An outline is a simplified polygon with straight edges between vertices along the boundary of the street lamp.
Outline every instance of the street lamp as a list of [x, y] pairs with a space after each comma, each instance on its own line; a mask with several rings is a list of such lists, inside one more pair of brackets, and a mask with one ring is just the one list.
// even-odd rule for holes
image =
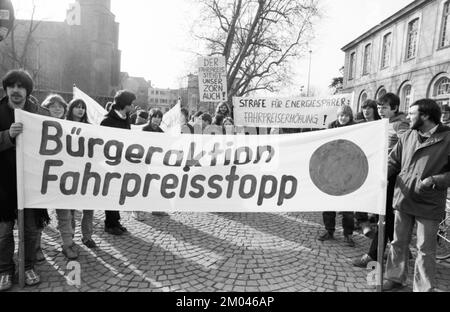
[[309, 50], [309, 65], [308, 76], [307, 93], [307, 97], [309, 97], [310, 93], [310, 81], [311, 67], [312, 51], [313, 50]]

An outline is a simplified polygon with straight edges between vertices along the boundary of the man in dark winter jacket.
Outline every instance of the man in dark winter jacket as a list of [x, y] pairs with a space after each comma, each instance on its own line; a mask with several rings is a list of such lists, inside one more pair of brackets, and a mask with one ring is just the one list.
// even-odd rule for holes
[[423, 99], [412, 104], [409, 110], [410, 125], [411, 129], [404, 134], [390, 153], [388, 163], [388, 178], [397, 175], [393, 204], [395, 211], [394, 239], [391, 245], [386, 267], [386, 279], [382, 289], [387, 290], [402, 287], [407, 278], [409, 244], [411, 240], [414, 224], [417, 224], [417, 247], [418, 251], [414, 270], [413, 291], [433, 291], [435, 286], [436, 248], [437, 241], [436, 236], [439, 224], [445, 215], [447, 189], [450, 185], [450, 128], [441, 124], [441, 109], [435, 101], [430, 99]]
[[[129, 115], [133, 108], [131, 103], [137, 98], [131, 91], [121, 90], [115, 95], [114, 102], [110, 111], [105, 117], [105, 118], [100, 125], [110, 127], [126, 129], [131, 129]], [[120, 211], [105, 211], [105, 232], [115, 235], [121, 235], [127, 232], [127, 229], [121, 225], [120, 220]]]
[[[3, 87], [7, 94], [4, 98], [0, 100], [0, 161], [2, 164], [2, 169], [0, 179], [0, 291], [8, 289], [12, 287], [12, 281], [15, 270], [13, 258], [15, 246], [13, 231], [15, 220], [17, 216], [16, 160], [16, 155], [15, 144], [17, 136], [21, 134], [23, 130], [23, 124], [14, 122], [14, 109], [21, 109], [33, 113], [45, 115], [49, 115], [48, 111], [41, 108], [30, 99], [33, 88], [33, 81], [30, 75], [26, 71], [20, 70], [12, 70], [6, 74], [2, 81]], [[34, 264], [36, 260], [36, 247], [39, 229], [44, 221], [45, 216], [42, 210], [37, 210], [25, 209], [24, 213], [25, 267], [25, 283], [28, 285], [34, 285], [40, 282], [40, 277], [34, 270]]]

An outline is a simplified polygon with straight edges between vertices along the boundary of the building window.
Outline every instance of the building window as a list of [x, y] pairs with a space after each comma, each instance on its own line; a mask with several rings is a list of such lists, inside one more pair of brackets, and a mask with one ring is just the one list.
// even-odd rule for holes
[[365, 90], [361, 92], [358, 104], [358, 111], [360, 111], [361, 107], [366, 100], [367, 100], [368, 96], [366, 91]]
[[405, 112], [407, 112], [409, 108], [413, 101], [413, 89], [411, 84], [407, 83], [402, 88], [400, 92], [401, 102], [400, 107], [400, 111]]
[[450, 46], [450, 1], [447, 1], [444, 5], [443, 10], [442, 27], [440, 40], [439, 45], [440, 49], [445, 47]]
[[440, 78], [436, 81], [436, 82], [433, 87], [433, 97], [439, 105], [443, 106], [444, 105], [450, 105], [450, 78], [445, 76]]
[[388, 33], [383, 37], [382, 54], [381, 64], [381, 68], [385, 68], [389, 66], [390, 64], [391, 49], [392, 41], [392, 33]]
[[381, 87], [377, 92], [376, 99], [379, 99], [384, 96], [387, 92], [385, 88], [383, 87]]
[[446, 77], [443, 77], [436, 82], [434, 95], [437, 96], [446, 95], [450, 94], [450, 79]]
[[367, 44], [365, 47], [364, 52], [364, 56], [363, 71], [363, 75], [365, 75], [369, 74], [370, 70], [370, 66], [371, 50], [372, 45], [371, 44]]
[[416, 56], [417, 44], [418, 32], [419, 20], [418, 18], [408, 23], [408, 36], [407, 40], [406, 59], [408, 60], [413, 58]]
[[350, 56], [349, 73], [349, 80], [352, 80], [355, 76], [355, 70], [356, 56], [356, 52], [352, 52]]

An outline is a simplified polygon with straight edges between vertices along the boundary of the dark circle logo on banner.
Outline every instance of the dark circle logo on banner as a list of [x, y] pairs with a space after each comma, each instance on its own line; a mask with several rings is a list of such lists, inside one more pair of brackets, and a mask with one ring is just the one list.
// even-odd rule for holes
[[342, 196], [350, 194], [359, 189], [365, 182], [367, 178], [369, 169], [367, 157], [361, 148], [353, 142], [346, 140], [336, 140], [327, 143], [318, 148], [311, 157], [309, 170], [312, 181], [322, 192], [334, 196]]

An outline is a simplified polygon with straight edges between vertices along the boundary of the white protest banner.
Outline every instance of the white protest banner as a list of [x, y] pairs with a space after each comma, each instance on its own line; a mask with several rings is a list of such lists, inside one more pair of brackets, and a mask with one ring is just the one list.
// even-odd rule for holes
[[198, 67], [199, 90], [200, 102], [227, 102], [227, 74], [225, 56], [214, 56], [212, 57], [200, 57], [198, 60]]
[[384, 215], [387, 178], [387, 121], [383, 120], [334, 129], [301, 134], [248, 136], [242, 135], [181, 135], [176, 138], [163, 133], [139, 132], [56, 119], [16, 110], [16, 121], [25, 124], [17, 150], [17, 166], [23, 178], [19, 193], [23, 192], [24, 207], [28, 208], [161, 211], [234, 212], [333, 211], [359, 211]]
[[163, 115], [163, 116], [160, 127], [166, 133], [172, 134], [173, 135], [177, 135], [181, 133], [181, 126], [180, 122], [181, 116], [181, 100], [179, 99], [176, 105]]
[[107, 112], [102, 106], [93, 99], [86, 94], [75, 86], [73, 88], [73, 97], [78, 99], [82, 99], [86, 104], [87, 108], [87, 114], [89, 122], [93, 124], [100, 124]]
[[322, 129], [326, 128], [329, 123], [337, 119], [337, 111], [340, 106], [345, 105], [353, 105], [353, 93], [349, 94], [341, 94], [327, 97], [305, 98], [265, 98], [233, 97], [233, 104], [235, 125], [243, 126], [264, 127], [299, 128], [315, 128]]

